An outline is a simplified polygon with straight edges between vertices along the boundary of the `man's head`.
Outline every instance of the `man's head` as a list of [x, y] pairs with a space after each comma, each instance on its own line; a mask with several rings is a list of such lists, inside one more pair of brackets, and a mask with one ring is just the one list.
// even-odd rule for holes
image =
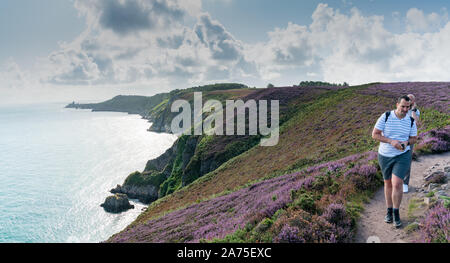
[[411, 104], [412, 106], [415, 102], [415, 96], [412, 94], [408, 94], [407, 96], [409, 97]]
[[396, 106], [397, 106], [396, 112], [400, 117], [404, 117], [410, 109], [411, 101], [409, 97], [405, 95], [399, 98], [398, 98]]

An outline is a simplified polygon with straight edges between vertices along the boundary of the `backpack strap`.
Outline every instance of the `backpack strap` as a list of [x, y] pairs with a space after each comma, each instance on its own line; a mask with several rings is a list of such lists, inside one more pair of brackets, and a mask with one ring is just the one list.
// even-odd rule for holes
[[386, 123], [389, 117], [391, 112], [390, 111], [386, 111], [388, 112], [385, 112], [385, 123]]
[[411, 118], [411, 129], [413, 127], [414, 121], [415, 121], [413, 117], [409, 117]]

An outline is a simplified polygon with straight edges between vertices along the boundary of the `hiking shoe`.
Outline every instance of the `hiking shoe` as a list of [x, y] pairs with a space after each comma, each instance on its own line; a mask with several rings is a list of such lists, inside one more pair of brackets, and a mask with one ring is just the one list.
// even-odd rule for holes
[[404, 184], [403, 185], [403, 193], [408, 193], [409, 192], [409, 188], [408, 185]]
[[402, 225], [402, 223], [399, 217], [398, 219], [394, 219], [394, 225], [396, 228], [400, 228]]
[[393, 221], [393, 214], [391, 213], [387, 213], [384, 219], [385, 222], [388, 223], [392, 223]]
[[402, 223], [400, 219], [399, 211], [398, 209], [394, 209], [393, 215], [394, 217], [394, 225], [396, 228], [400, 228], [402, 225]]

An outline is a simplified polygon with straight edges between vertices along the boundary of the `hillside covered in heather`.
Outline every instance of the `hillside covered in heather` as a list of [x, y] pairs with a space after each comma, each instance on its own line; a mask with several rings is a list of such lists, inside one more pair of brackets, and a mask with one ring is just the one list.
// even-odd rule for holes
[[[449, 105], [450, 83], [415, 83], [370, 84], [352, 87], [340, 86], [309, 86], [275, 87], [264, 89], [252, 89], [245, 87], [203, 90], [204, 100], [214, 98], [223, 101], [227, 99], [280, 100], [280, 138], [277, 145], [270, 147], [260, 147], [258, 143], [262, 136], [181, 136], [168, 151], [156, 159], [150, 160], [142, 172], [134, 172], [115, 190], [152, 204], [133, 223], [124, 230], [110, 238], [108, 242], [333, 242], [352, 242], [356, 228], [356, 222], [365, 202], [382, 183], [381, 175], [376, 158], [377, 143], [370, 136], [376, 120], [383, 112], [393, 109], [397, 97], [410, 93], [415, 94], [422, 114], [419, 128], [420, 140], [416, 148], [417, 154], [445, 152], [450, 149], [449, 134], [450, 130]], [[174, 97], [170, 96], [148, 111], [148, 116], [159, 116], [158, 128], [170, 126], [171, 118], [168, 109]], [[173, 94], [190, 101], [194, 89]]]

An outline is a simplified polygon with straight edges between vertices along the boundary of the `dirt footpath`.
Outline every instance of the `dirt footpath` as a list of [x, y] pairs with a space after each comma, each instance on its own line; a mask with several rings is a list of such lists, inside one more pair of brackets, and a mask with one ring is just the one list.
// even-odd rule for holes
[[409, 193], [403, 195], [403, 197], [400, 209], [400, 215], [403, 225], [401, 229], [397, 229], [391, 224], [384, 223], [384, 217], [386, 213], [386, 208], [384, 194], [384, 188], [382, 187], [377, 191], [370, 203], [366, 204], [363, 212], [357, 226], [357, 234], [355, 238], [355, 242], [360, 243], [372, 242], [391, 243], [399, 243], [412, 242], [411, 237], [407, 235], [404, 228], [414, 221], [408, 219], [408, 206], [410, 198], [418, 191], [424, 183], [424, 175], [428, 174], [431, 170], [450, 165], [450, 152], [442, 154], [437, 154], [433, 155], [421, 156], [417, 161], [413, 161], [412, 165], [412, 169], [410, 182]]

